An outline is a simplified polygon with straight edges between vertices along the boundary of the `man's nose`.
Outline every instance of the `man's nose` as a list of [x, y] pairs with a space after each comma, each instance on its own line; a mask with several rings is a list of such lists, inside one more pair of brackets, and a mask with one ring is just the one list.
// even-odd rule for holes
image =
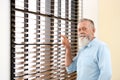
[[85, 34], [83, 30], [82, 30], [78, 32], [81, 34]]

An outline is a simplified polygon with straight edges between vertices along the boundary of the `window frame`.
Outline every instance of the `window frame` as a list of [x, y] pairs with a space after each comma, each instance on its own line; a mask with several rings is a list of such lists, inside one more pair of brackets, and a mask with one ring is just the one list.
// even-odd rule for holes
[[[58, 16], [55, 16], [54, 13], [56, 12], [52, 11], [54, 10], [54, 7], [52, 6], [51, 5], [52, 5], [55, 3], [54, 0], [50, 0], [52, 1], [47, 3], [46, 3], [45, 7], [48, 6], [49, 6], [51, 7], [48, 7], [44, 10], [48, 10], [44, 12], [47, 12], [51, 14], [45, 14], [38, 12], [40, 11], [40, 7], [38, 6], [36, 6], [37, 12], [29, 11], [26, 7], [30, 6], [26, 3], [28, 3], [28, 0], [23, 0], [25, 1], [24, 4], [24, 10], [16, 8], [15, 7], [15, 0], [11, 0], [11, 63], [10, 61], [11, 65], [11, 80], [14, 80], [15, 76], [16, 75], [12, 72], [15, 72], [15, 45], [22, 45], [20, 44], [16, 44], [15, 41], [16, 38], [15, 35], [16, 34], [15, 31], [16, 26], [14, 25], [16, 24], [15, 21], [15, 11], [19, 11], [24, 13], [24, 32], [26, 32], [26, 29], [27, 31], [29, 26], [28, 21], [29, 23], [28, 17], [29, 17], [28, 13], [35, 14], [36, 16], [36, 24], [40, 24], [41, 22], [37, 19], [41, 19], [40, 16], [42, 16], [46, 17], [45, 21], [45, 25], [48, 26], [45, 30], [45, 32], [49, 32], [44, 34], [47, 34], [45, 35], [53, 34], [55, 29], [55, 27], [53, 27], [55, 24], [55, 19], [59, 20], [58, 21], [57, 23], [59, 23], [56, 25], [61, 27], [61, 26], [63, 24], [61, 21], [65, 22], [65, 26], [63, 27], [65, 28], [64, 31], [67, 31], [63, 34], [67, 35], [70, 40], [72, 47], [70, 48], [74, 50], [71, 52], [77, 52], [77, 37], [74, 36], [77, 35], [77, 32], [72, 32], [74, 31], [78, 31], [76, 30], [77, 28], [78, 16], [74, 16], [77, 15], [78, 15], [78, 8], [78, 4], [77, 0], [76, 0], [76, 4], [77, 6], [75, 8], [77, 9], [72, 10], [72, 8], [71, 9], [71, 14], [76, 14], [70, 17], [74, 19], [69, 19], [68, 11], [67, 11], [69, 7], [66, 5], [64, 6], [66, 6], [66, 10], [64, 10], [68, 13], [64, 15], [65, 18], [61, 17], [61, 11], [62, 10], [58, 11]], [[47, 47], [51, 46], [49, 47], [54, 47], [55, 45], [57, 46], [57, 50], [62, 50], [59, 46], [62, 44], [60, 42], [59, 39], [58, 40], [57, 42], [59, 42], [59, 43], [54, 43], [54, 38], [55, 40], [54, 36], [45, 36], [45, 38], [49, 38], [49, 43], [47, 39], [44, 44], [38, 43], [33, 44], [25, 43], [21, 43], [25, 45], [23, 46], [24, 52], [28, 52], [28, 45], [36, 45], [36, 47], [40, 46], [41, 45], [50, 45]], [[76, 77], [76, 73], [70, 74], [65, 73], [67, 76], [66, 75], [65, 79], [73, 77], [73, 78]], [[28, 40], [28, 38], [26, 38], [30, 35], [26, 33], [24, 33], [24, 42], [27, 42]], [[39, 33], [40, 26], [38, 25], [36, 25], [36, 33], [38, 32]], [[23, 60], [25, 61], [27, 60], [28, 54], [24, 54], [25, 59]], [[61, 1], [59, 0], [57, 1], [60, 1], [58, 5], [61, 10], [61, 3], [60, 5]], [[37, 2], [37, 5], [41, 5], [38, 2], [40, 2], [40, 0], [35, 1]], [[36, 34], [36, 38], [41, 37], [40, 36], [42, 35], [38, 35]], [[57, 58], [58, 58], [62, 55], [58, 54], [57, 54]], [[66, 2], [65, 5], [66, 3], [67, 5], [69, 0], [66, 0], [64, 1]], [[36, 53], [36, 56], [40, 56], [39, 52], [37, 55]], [[62, 33], [58, 31], [57, 35], [58, 34], [60, 34]], [[36, 51], [40, 49], [41, 48], [36, 48]], [[60, 35], [56, 37], [60, 39]], [[58, 74], [57, 77], [60, 77], [60, 74]], [[37, 39], [36, 40], [36, 42], [38, 41], [39, 42], [39, 39]], [[36, 57], [36, 60], [40, 58], [38, 57]], [[71, 54], [74, 56], [77, 54]], [[71, 4], [72, 7], [74, 6], [76, 6]], [[57, 63], [57, 67], [59, 64], [60, 63]], [[57, 53], [62, 53], [60, 51]], [[46, 22], [50, 22], [49, 24], [47, 23]], [[51, 4], [49, 5], [47, 4], [49, 3]], [[59, 30], [58, 27], [57, 30]], [[71, 29], [71, 30], [68, 29], [72, 28]], [[23, 65], [26, 66], [26, 64]], [[50, 19], [47, 18], [49, 17]], [[64, 52], [65, 54], [65, 49]], [[53, 8], [53, 10], [51, 9]], [[49, 56], [51, 56], [50, 54]], [[36, 77], [38, 77], [37, 75]], [[73, 0], [70, 0], [71, 1]], [[49, 11], [51, 12], [48, 12]], [[72, 26], [69, 26], [70, 25]], [[52, 27], [49, 27], [50, 26]], [[39, 65], [39, 62], [38, 63]]]

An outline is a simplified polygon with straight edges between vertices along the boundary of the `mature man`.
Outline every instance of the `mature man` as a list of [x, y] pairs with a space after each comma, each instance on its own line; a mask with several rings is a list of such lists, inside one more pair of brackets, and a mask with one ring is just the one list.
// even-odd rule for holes
[[88, 19], [84, 19], [86, 18], [82, 19], [81, 19], [78, 25], [78, 38], [80, 38], [80, 43], [82, 47], [78, 52], [77, 56], [72, 59], [71, 52], [71, 47], [69, 41], [66, 36], [62, 35], [60, 36], [63, 38], [62, 43], [65, 47], [66, 48], [65, 61], [65, 65], [68, 73], [73, 73], [71, 72], [77, 71], [77, 80], [111, 80], [112, 72], [111, 65], [110, 52], [107, 46], [104, 42], [99, 41], [94, 35], [95, 31], [94, 22], [92, 20]]

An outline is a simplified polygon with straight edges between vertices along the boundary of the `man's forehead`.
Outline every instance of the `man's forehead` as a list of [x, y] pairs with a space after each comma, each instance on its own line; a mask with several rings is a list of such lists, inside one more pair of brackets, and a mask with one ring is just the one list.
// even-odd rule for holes
[[83, 27], [83, 26], [87, 27], [90, 23], [89, 21], [83, 21], [84, 22], [80, 22], [78, 25], [79, 27]]

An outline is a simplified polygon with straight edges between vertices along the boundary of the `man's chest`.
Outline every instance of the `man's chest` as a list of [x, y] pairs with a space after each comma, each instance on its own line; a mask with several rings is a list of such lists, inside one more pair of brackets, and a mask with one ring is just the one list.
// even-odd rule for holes
[[77, 66], [86, 66], [84, 67], [88, 66], [86, 67], [91, 67], [95, 65], [96, 65], [97, 61], [96, 63], [97, 55], [97, 51], [92, 49], [85, 49], [83, 50], [79, 53], [79, 54], [77, 62]]

